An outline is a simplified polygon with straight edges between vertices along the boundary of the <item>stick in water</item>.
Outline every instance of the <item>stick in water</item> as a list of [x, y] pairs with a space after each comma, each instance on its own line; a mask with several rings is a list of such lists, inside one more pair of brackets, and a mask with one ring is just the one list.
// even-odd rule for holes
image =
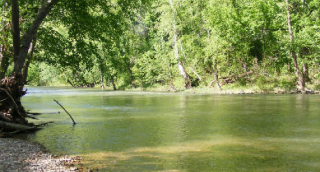
[[36, 113], [28, 112], [26, 113], [32, 115], [36, 115], [49, 114], [58, 114], [61, 112], [57, 111], [59, 112], [55, 112], [41, 113]]
[[63, 108], [64, 111], [69, 115], [72, 120], [74, 124], [76, 124], [74, 120], [70, 114], [68, 112], [58, 101], [54, 99], [55, 102], [62, 108]]

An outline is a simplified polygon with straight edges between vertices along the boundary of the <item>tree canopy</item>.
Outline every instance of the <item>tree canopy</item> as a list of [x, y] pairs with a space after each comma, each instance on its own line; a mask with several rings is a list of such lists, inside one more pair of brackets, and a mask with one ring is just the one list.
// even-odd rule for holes
[[49, 1], [41, 0], [37, 1], [21, 0], [1, 0], [0, 5], [2, 9], [0, 21], [1, 25], [0, 53], [1, 63], [0, 77], [11, 75], [15, 72], [24, 74], [26, 83], [36, 85], [47, 85], [51, 82], [59, 82], [77, 87], [101, 85], [112, 85], [113, 89], [161, 86], [172, 90], [211, 87], [223, 89], [230, 85], [257, 87], [262, 90], [272, 90], [276, 88], [305, 90], [305, 87], [319, 90], [320, 84], [319, 79], [320, 3], [316, 0], [195, 0], [112, 0], [105, 1], [87, 0], [53, 0]]

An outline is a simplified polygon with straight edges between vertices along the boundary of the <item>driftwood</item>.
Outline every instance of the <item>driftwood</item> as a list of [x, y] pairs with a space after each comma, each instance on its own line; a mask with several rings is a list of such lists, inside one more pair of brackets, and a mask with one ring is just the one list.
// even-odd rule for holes
[[74, 126], [76, 123], [70, 113], [61, 105], [58, 101], [54, 99], [55, 102], [67, 113], [73, 122]]
[[51, 123], [55, 123], [52, 121], [44, 123], [43, 123], [36, 125], [33, 126], [38, 127], [46, 125]]
[[30, 126], [18, 124], [12, 123], [1, 121], [0, 122], [0, 128], [2, 128], [8, 130], [15, 130], [22, 131], [33, 130], [37, 128], [37, 127]]
[[36, 131], [42, 129], [41, 126], [43, 126], [54, 122], [49, 122], [43, 123], [36, 125], [31, 126], [18, 124], [6, 122], [4, 122], [0, 120], [0, 127], [1, 129], [0, 133], [0, 137], [11, 137], [16, 134], [18, 133], [25, 132], [29, 132]]
[[252, 71], [248, 71], [250, 72], [246, 72], [238, 75], [230, 75], [226, 77], [221, 78], [223, 79], [223, 80], [221, 84], [222, 85], [224, 85], [228, 83], [232, 83], [236, 81], [237, 79], [242, 78], [246, 76], [249, 76], [255, 73]]
[[55, 112], [43, 113], [34, 113], [28, 112], [26, 113], [32, 115], [36, 115], [49, 114], [59, 114], [61, 112], [57, 111], [59, 112]]

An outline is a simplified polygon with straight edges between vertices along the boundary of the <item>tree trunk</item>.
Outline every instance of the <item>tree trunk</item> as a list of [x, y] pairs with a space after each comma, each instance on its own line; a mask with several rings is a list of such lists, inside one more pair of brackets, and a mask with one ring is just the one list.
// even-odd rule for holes
[[225, 85], [227, 83], [232, 83], [236, 80], [240, 78], [246, 77], [251, 75], [255, 73], [253, 71], [249, 71], [238, 75], [230, 75], [226, 77], [221, 78], [223, 79], [223, 80], [221, 84], [221, 85]]
[[201, 80], [202, 82], [202, 79], [198, 73], [193, 69], [191, 69], [194, 74], [196, 75], [200, 82]]
[[113, 90], [117, 90], [115, 83], [114, 78], [115, 77], [111, 76], [112, 86], [113, 84]]
[[175, 91], [177, 91], [173, 83], [172, 75], [171, 70], [171, 66], [169, 62], [168, 64], [168, 68], [169, 80], [170, 84], [169, 82], [170, 86], [170, 88]]
[[3, 79], [5, 76], [7, 69], [9, 65], [9, 58], [6, 53], [5, 47], [1, 45], [0, 46], [0, 64], [1, 62], [0, 67], [0, 79]]
[[133, 89], [137, 88], [136, 87], [134, 82], [134, 78], [131, 70], [130, 64], [129, 63], [128, 70], [128, 71], [130, 75], [130, 81]]
[[179, 68], [180, 73], [184, 79], [185, 83], [185, 88], [187, 88], [187, 89], [192, 87], [191, 84], [189, 75], [187, 74], [182, 62], [181, 61], [179, 58], [178, 40], [177, 29], [176, 30], [175, 17], [174, 12], [175, 10], [173, 2], [173, 0], [169, 0], [170, 5], [172, 9], [173, 25], [173, 34], [174, 32], [173, 39], [173, 43], [175, 59], [177, 60], [178, 70]]
[[287, 8], [287, 13], [288, 25], [290, 41], [291, 45], [290, 46], [290, 53], [292, 56], [293, 61], [296, 72], [296, 74], [298, 78], [298, 89], [304, 91], [305, 83], [302, 75], [299, 68], [297, 60], [297, 55], [294, 50], [293, 43], [294, 43], [294, 39], [292, 29], [290, 13], [289, 5], [288, 0], [285, 0]]
[[[14, 51], [19, 51], [19, 55], [17, 59], [16, 57], [14, 60], [14, 68], [13, 72], [16, 73], [21, 73], [27, 56], [30, 45], [34, 37], [37, 33], [37, 31], [41, 24], [45, 18], [49, 13], [55, 4], [57, 4], [59, 0], [50, 0], [52, 1], [48, 1], [44, 6], [42, 6], [32, 24], [27, 31], [23, 37], [22, 45], [21, 45], [20, 49], [16, 50], [16, 47], [14, 47]], [[14, 37], [17, 37], [18, 33], [20, 36], [20, 31], [19, 33], [14, 32]], [[18, 0], [12, 0], [12, 2], [16, 1]], [[19, 15], [17, 18], [19, 19]], [[19, 39], [17, 38], [16, 38], [17, 40]]]
[[303, 66], [303, 75], [304, 83], [311, 81], [310, 80], [309, 75], [309, 71], [308, 64], [305, 63]]
[[220, 84], [218, 75], [217, 62], [217, 56], [214, 61], [214, 73], [213, 73], [216, 83], [217, 86], [220, 91], [222, 90]]
[[246, 62], [242, 62], [242, 66], [244, 70], [245, 73], [248, 73], [247, 65]]
[[20, 35], [19, 18], [19, 4], [18, 0], [13, 0], [11, 1], [12, 9], [12, 28], [13, 43], [14, 55], [14, 62], [15, 62], [19, 59], [20, 43]]
[[[210, 69], [212, 72], [212, 73], [214, 76], [215, 81], [217, 86], [220, 91], [222, 90], [221, 87], [219, 80], [217, 65], [218, 65], [217, 61], [218, 55], [218, 51], [216, 54], [216, 58], [213, 60], [214, 62], [213, 61], [214, 65], [214, 69], [212, 69], [212, 65], [210, 63]], [[211, 42], [211, 37], [210, 30], [207, 30], [208, 37], [209, 41], [209, 45]], [[211, 85], [214, 81], [213, 80], [210, 84], [210, 87]], [[218, 44], [216, 45], [217, 47], [218, 50]], [[214, 55], [210, 56], [213, 57], [213, 56]]]
[[[2, 61], [3, 55], [2, 53], [3, 51], [2, 45], [0, 43], [0, 62]], [[1, 67], [0, 71], [1, 73], [1, 69], [2, 69]], [[1, 77], [0, 79], [2, 79]], [[1, 65], [2, 64], [0, 64], [0, 65]], [[0, 73], [0, 75], [1, 75], [1, 74]]]
[[[178, 64], [178, 66], [180, 70], [180, 72], [183, 77], [185, 81], [185, 88], [192, 88], [192, 86], [190, 78], [191, 78], [189, 74], [186, 71], [182, 61], [179, 61]], [[185, 60], [186, 60], [186, 56], [183, 50], [183, 48], [181, 44], [180, 45], [181, 53], [182, 53]], [[179, 52], [178, 54], [178, 60], [179, 58]]]
[[77, 88], [76, 87], [68, 78], [67, 81], [73, 88]]
[[105, 88], [104, 83], [103, 75], [101, 67], [99, 70], [100, 72], [101, 86], [102, 90], [103, 89]]
[[28, 53], [30, 54], [23, 69], [23, 74], [24, 78], [23, 81], [25, 85], [27, 82], [28, 70], [30, 65], [33, 58], [33, 55], [37, 41], [37, 36], [35, 33], [33, 40], [32, 44], [31, 42], [31, 47], [29, 49]]

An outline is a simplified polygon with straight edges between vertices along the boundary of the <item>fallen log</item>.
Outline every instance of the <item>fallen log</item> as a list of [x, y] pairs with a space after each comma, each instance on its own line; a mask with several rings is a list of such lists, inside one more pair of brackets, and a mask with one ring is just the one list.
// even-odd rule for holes
[[227, 83], [231, 83], [236, 82], [234, 81], [240, 78], [242, 78], [246, 76], [249, 76], [255, 73], [252, 71], [248, 71], [250, 72], [246, 72], [238, 75], [230, 75], [226, 77], [221, 78], [223, 79], [223, 80], [221, 84], [221, 85], [225, 85]]
[[34, 126], [37, 127], [44, 126], [51, 123], [55, 123], [53, 121], [49, 121], [51, 122], [42, 123]]
[[60, 112], [59, 110], [58, 112], [54, 112], [42, 113], [34, 113], [28, 112], [26, 113], [32, 115], [36, 115], [49, 114], [59, 114]]
[[1, 121], [0, 122], [0, 128], [2, 128], [6, 130], [16, 130], [21, 131], [34, 130], [38, 128], [36, 127], [30, 126], [18, 124], [12, 123]]
[[38, 118], [31, 116], [28, 115], [25, 117], [37, 120], [40, 120]]

